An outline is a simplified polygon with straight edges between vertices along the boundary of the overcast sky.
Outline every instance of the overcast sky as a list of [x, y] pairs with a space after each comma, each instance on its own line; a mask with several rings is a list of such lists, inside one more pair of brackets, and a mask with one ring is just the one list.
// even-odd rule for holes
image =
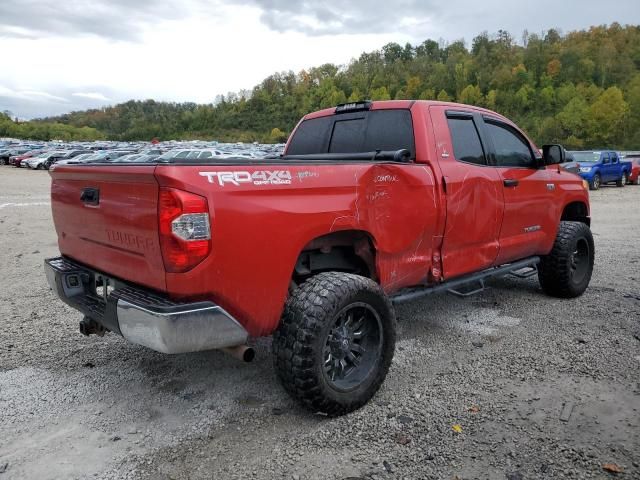
[[7, 109], [24, 119], [117, 103], [131, 98], [179, 101], [212, 102], [216, 95], [251, 88], [273, 72], [287, 70], [297, 71], [328, 62], [344, 64], [364, 51], [376, 50], [388, 42], [417, 44], [428, 38], [452, 41], [463, 38], [468, 42], [481, 31], [509, 30], [519, 42], [523, 31], [536, 32], [558, 27], [564, 32], [616, 21], [625, 24], [640, 24], [640, 3], [636, 0], [538, 0], [534, 2], [521, 0], [450, 0], [445, 2], [437, 0], [322, 0], [180, 0], [0, 0], [0, 111]]

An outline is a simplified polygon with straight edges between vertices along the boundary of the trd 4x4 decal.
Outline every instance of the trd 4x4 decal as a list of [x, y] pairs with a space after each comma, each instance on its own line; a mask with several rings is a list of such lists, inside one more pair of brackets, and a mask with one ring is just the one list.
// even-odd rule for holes
[[262, 171], [256, 171], [252, 173], [246, 171], [224, 172], [199, 172], [200, 176], [207, 177], [209, 183], [216, 183], [215, 179], [217, 178], [217, 182], [221, 187], [228, 183], [238, 186], [244, 183], [250, 183], [256, 185], [274, 185], [291, 184], [292, 176], [290, 171], [283, 171], [277, 170], [271, 171], [266, 170]]

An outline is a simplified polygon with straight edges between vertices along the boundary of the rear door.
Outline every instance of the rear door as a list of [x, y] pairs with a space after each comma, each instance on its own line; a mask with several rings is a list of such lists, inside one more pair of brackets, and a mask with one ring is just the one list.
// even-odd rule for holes
[[610, 152], [611, 164], [611, 170], [612, 176], [611, 181], [615, 181], [619, 180], [622, 176], [622, 165], [619, 157], [616, 152]]
[[442, 106], [431, 106], [430, 111], [436, 137], [438, 160], [446, 185], [446, 224], [442, 250], [444, 277], [451, 278], [490, 267], [494, 263], [499, 251], [499, 235], [503, 212], [503, 202], [502, 181], [497, 171], [488, 161], [486, 141], [483, 137], [480, 124], [482, 120], [478, 115], [466, 110]]
[[116, 166], [88, 165], [59, 165], [52, 168], [51, 198], [53, 218], [58, 237], [59, 249], [62, 254], [104, 273], [159, 290], [165, 290], [165, 271], [159, 244], [158, 229], [158, 197], [159, 187], [154, 175], [155, 166], [120, 165]]
[[613, 170], [611, 158], [609, 152], [603, 152], [601, 155], [601, 162], [602, 162], [601, 170], [602, 182], [608, 182], [614, 180], [614, 175], [612, 170]]
[[491, 161], [495, 166], [500, 177], [504, 200], [504, 214], [499, 236], [499, 253], [495, 263], [499, 265], [540, 253], [548, 241], [548, 236], [555, 236], [557, 228], [557, 207], [554, 203], [555, 184], [546, 168], [538, 168], [532, 145], [524, 135], [512, 125], [495, 117], [483, 116], [484, 129], [489, 143]]

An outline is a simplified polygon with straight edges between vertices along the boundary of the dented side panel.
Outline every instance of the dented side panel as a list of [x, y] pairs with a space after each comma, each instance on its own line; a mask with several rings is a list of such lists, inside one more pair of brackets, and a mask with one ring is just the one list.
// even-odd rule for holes
[[360, 163], [312, 165], [216, 166], [157, 166], [156, 177], [160, 185], [184, 189], [208, 198], [211, 218], [212, 252], [208, 258], [190, 272], [179, 274], [166, 274], [167, 292], [178, 298], [208, 298], [221, 305], [242, 323], [252, 336], [268, 335], [277, 327], [296, 260], [305, 245], [314, 239], [329, 233], [350, 230], [366, 232], [373, 240], [376, 251], [376, 273], [384, 289], [390, 291], [424, 282], [431, 266], [432, 244], [438, 211], [434, 190], [434, 175], [428, 166], [416, 164], [372, 163]]

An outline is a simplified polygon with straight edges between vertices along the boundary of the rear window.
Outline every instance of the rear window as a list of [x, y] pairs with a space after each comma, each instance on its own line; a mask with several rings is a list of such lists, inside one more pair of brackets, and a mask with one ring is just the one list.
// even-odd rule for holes
[[456, 160], [463, 162], [481, 165], [486, 165], [486, 160], [482, 144], [474, 122], [472, 118], [447, 118]]
[[287, 151], [287, 155], [299, 155], [333, 153], [353, 153], [372, 152], [377, 150], [390, 151], [405, 149], [411, 151], [411, 158], [415, 160], [415, 142], [410, 110], [403, 110], [380, 110], [336, 115], [306, 120], [299, 126], [291, 141]]

